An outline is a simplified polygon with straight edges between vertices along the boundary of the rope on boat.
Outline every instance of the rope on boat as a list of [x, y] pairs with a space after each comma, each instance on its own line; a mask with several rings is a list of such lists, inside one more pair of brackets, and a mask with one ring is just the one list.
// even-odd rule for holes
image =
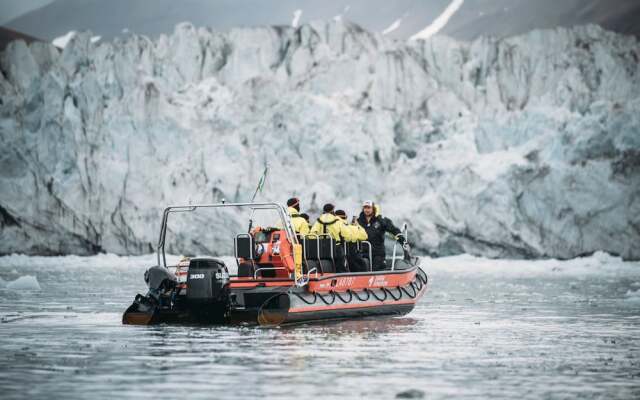
[[370, 298], [371, 297], [370, 294], [367, 290], [364, 290], [365, 293], [367, 293], [367, 295], [366, 299], [363, 300], [359, 295], [358, 292], [353, 292], [353, 294], [359, 301], [364, 302], [368, 301]]
[[[387, 293], [384, 289], [384, 287], [383, 286], [382, 291], [384, 293], [384, 297], [385, 298], [381, 299], [376, 295], [375, 290], [371, 290], [371, 294], [379, 301], [384, 302], [387, 298], [388, 297]], [[365, 290], [367, 290], [366, 288]]]
[[401, 299], [402, 297], [402, 292], [399, 287], [395, 288], [398, 290], [398, 297], [394, 296], [390, 289], [383, 287], [382, 289], [390, 295], [394, 301], [397, 301]]
[[344, 303], [350, 303], [353, 299], [353, 292], [349, 289], [348, 288], [347, 293], [349, 293], [349, 300], [345, 301], [342, 297], [338, 292], [334, 292], [337, 297]]
[[295, 295], [301, 300], [306, 303], [306, 304], [311, 305], [315, 304], [317, 300], [317, 293], [315, 292], [313, 292], [313, 301], [307, 301], [304, 296], [303, 296], [298, 293], [294, 292], [290, 292], [290, 293]]
[[332, 294], [332, 298], [331, 302], [327, 302], [323, 296], [318, 292], [316, 292], [317, 296], [327, 305], [331, 305], [335, 303], [336, 297], [336, 295], [334, 291], [329, 292]]
[[346, 291], [349, 295], [349, 299], [345, 300], [340, 293], [333, 291], [328, 292], [332, 295], [330, 302], [319, 292], [313, 292], [313, 300], [307, 300], [304, 295], [302, 295], [296, 292], [289, 292], [308, 305], [315, 305], [319, 297], [325, 305], [330, 305], [334, 304], [337, 297], [343, 303], [347, 304], [352, 302], [354, 297], [360, 301], [363, 302], [369, 301], [372, 295], [377, 300], [381, 302], [386, 301], [389, 296], [395, 301], [402, 299], [403, 293], [412, 299], [416, 297], [422, 289], [428, 282], [428, 278], [421, 269], [419, 270], [414, 281], [409, 282], [409, 286], [413, 289], [413, 293], [409, 292], [405, 287], [400, 286], [396, 287], [398, 294], [396, 297], [390, 289], [384, 287], [380, 288], [384, 296], [383, 298], [378, 297], [375, 291], [367, 288], [365, 288], [361, 291], [367, 294], [366, 298], [363, 299], [358, 292], [348, 289]]
[[412, 282], [410, 282], [410, 286], [413, 290], [413, 295], [406, 289], [403, 287], [399, 287], [407, 296], [413, 299], [414, 298], [415, 298], [418, 292], [415, 287], [412, 280]]

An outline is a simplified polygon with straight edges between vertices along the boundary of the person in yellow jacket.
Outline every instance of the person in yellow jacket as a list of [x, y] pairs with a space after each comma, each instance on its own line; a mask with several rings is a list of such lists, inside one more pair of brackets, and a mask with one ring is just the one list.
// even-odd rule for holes
[[368, 237], [365, 229], [356, 222], [349, 224], [347, 221], [347, 216], [345, 210], [335, 210], [335, 216], [339, 217], [345, 225], [346, 231], [343, 235], [343, 239], [347, 242], [351, 242], [366, 241]]
[[308, 221], [300, 214], [300, 202], [298, 198], [294, 197], [287, 200], [288, 212], [291, 218], [292, 224], [296, 234], [303, 236], [309, 234], [310, 229]]
[[369, 238], [365, 229], [354, 220], [350, 225], [347, 221], [347, 216], [345, 210], [336, 210], [335, 215], [341, 219], [344, 223], [348, 232], [344, 237], [346, 244], [346, 258], [348, 267], [350, 272], [363, 272], [367, 271], [367, 266], [356, 246], [355, 243], [359, 241], [365, 241]]
[[310, 235], [323, 235], [327, 234], [331, 236], [335, 242], [334, 260], [336, 268], [336, 272], [347, 272], [347, 269], [345, 265], [345, 258], [342, 243], [346, 241], [347, 237], [350, 237], [351, 232], [342, 219], [336, 216], [334, 212], [336, 207], [332, 204], [328, 203], [323, 206], [323, 213], [314, 224], [310, 231]]
[[334, 214], [335, 206], [331, 203], [323, 205], [323, 213], [314, 224], [309, 233], [316, 235], [321, 235], [328, 234], [333, 238], [336, 243], [341, 243], [348, 237], [351, 235], [351, 231], [347, 227], [343, 220], [338, 217]]

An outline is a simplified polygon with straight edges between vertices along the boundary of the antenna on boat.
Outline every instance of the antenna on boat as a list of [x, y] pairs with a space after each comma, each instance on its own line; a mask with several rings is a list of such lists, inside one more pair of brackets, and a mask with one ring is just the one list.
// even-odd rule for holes
[[[254, 202], [256, 197], [259, 192], [261, 193], [264, 187], [267, 178], [268, 172], [268, 165], [269, 164], [265, 163], [265, 167], [262, 175], [258, 182], [258, 184], [254, 193], [251, 199], [251, 203], [253, 203]], [[249, 221], [249, 225], [248, 232], [251, 232], [253, 221], [253, 215], [256, 209], [252, 209], [251, 214]]]
[[263, 189], [265, 184], [268, 172], [268, 164], [265, 163], [265, 167], [262, 175], [259, 181], [255, 191], [252, 197], [251, 202], [253, 203], [258, 193], [258, 192], [262, 192]]

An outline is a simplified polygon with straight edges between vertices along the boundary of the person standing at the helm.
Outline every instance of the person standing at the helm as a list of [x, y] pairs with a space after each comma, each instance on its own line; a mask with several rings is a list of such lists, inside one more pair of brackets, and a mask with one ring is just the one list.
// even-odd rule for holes
[[385, 233], [389, 233], [393, 235], [396, 240], [404, 247], [405, 243], [405, 239], [399, 228], [396, 227], [390, 219], [380, 215], [379, 208], [373, 201], [365, 201], [361, 212], [358, 219], [358, 223], [363, 227], [367, 234], [368, 240], [371, 244], [372, 248], [372, 257], [371, 264], [373, 270], [383, 270], [386, 268], [385, 257], [385, 247], [384, 245]]
[[298, 198], [294, 197], [287, 200], [288, 212], [290, 216], [292, 224], [296, 234], [304, 236], [308, 234], [310, 229], [309, 224], [305, 218], [300, 214], [300, 202]]

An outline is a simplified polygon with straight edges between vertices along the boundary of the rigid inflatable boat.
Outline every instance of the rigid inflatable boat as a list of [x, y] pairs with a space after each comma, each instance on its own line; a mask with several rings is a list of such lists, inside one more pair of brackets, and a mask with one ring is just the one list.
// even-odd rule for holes
[[[387, 262], [389, 270], [371, 271], [371, 244], [366, 242], [339, 245], [328, 235], [298, 237], [293, 230], [290, 218], [284, 207], [275, 203], [221, 203], [203, 205], [173, 206], [164, 210], [157, 252], [158, 265], [150, 268], [145, 273], [145, 280], [149, 288], [147, 295], [138, 294], [123, 316], [123, 323], [141, 325], [164, 323], [210, 323], [214, 324], [237, 323], [276, 325], [297, 322], [382, 315], [401, 315], [409, 313], [427, 289], [427, 276], [421, 268], [417, 257], [396, 257], [396, 247]], [[248, 233], [239, 233], [229, 239], [233, 244], [233, 265], [228, 265], [230, 257], [221, 258], [210, 256], [183, 257], [174, 265], [167, 265], [165, 250], [168, 219], [173, 213], [188, 213], [203, 209], [219, 209], [223, 208], [246, 209], [250, 212]], [[364, 260], [368, 270], [363, 272], [349, 272], [348, 265], [344, 266], [347, 272], [336, 273], [338, 246], [343, 246], [343, 254], [359, 253]], [[279, 220], [270, 226], [253, 227], [253, 215], [259, 211], [268, 211], [275, 214]], [[237, 273], [229, 274], [230, 270], [236, 269]]]

